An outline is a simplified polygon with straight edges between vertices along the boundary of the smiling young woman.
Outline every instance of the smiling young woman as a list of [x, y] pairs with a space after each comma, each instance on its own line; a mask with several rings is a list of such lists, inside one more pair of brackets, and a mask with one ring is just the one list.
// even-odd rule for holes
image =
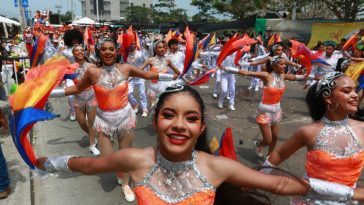
[[157, 204], [164, 205], [170, 204], [187, 205], [213, 205], [214, 201], [216, 188], [223, 183], [228, 183], [240, 187], [258, 188], [282, 195], [305, 195], [311, 187], [312, 191], [317, 191], [328, 197], [332, 197], [349, 199], [353, 196], [357, 199], [363, 199], [362, 189], [354, 190], [342, 185], [337, 185], [332, 189], [321, 189], [317, 184], [320, 180], [311, 179], [307, 181], [283, 176], [275, 176], [253, 170], [236, 161], [226, 158], [212, 155], [194, 149], [197, 140], [203, 138], [206, 127], [204, 104], [201, 97], [196, 90], [188, 86], [176, 86], [167, 88], [165, 92], [161, 94], [155, 110], [153, 123], [158, 136], [158, 143], [156, 147], [138, 148], [132, 148], [124, 149], [107, 156], [92, 158], [65, 156], [53, 158], [38, 158], [38, 167], [49, 172], [72, 170], [86, 174], [94, 174], [106, 172], [128, 172], [135, 183], [134, 191], [139, 205], [153, 205]]
[[[358, 103], [358, 96], [355, 91], [356, 85], [350, 78], [339, 72], [332, 72], [327, 74], [317, 83], [311, 87], [307, 95], [306, 100], [312, 118], [314, 122], [303, 126], [296, 131], [291, 138], [276, 150], [272, 152], [265, 163], [265, 165], [277, 165], [291, 156], [299, 149], [303, 147], [307, 148], [307, 152], [306, 173], [307, 177], [333, 182], [351, 187], [356, 187], [356, 183], [360, 176], [364, 163], [364, 134], [364, 127], [363, 123], [348, 118], [349, 115], [356, 112]], [[299, 197], [295, 199], [293, 204], [310, 204], [314, 202], [314, 204], [356, 204], [348, 200], [343, 200], [326, 198], [319, 194], [317, 195], [311, 193], [303, 197]]]

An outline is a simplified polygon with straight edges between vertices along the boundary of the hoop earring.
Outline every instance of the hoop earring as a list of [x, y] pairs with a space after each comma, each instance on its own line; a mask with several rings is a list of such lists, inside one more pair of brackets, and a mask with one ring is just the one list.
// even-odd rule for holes
[[333, 109], [329, 106], [332, 104], [328, 104], [327, 106], [327, 110], [330, 111], [335, 111], [338, 107], [338, 102], [336, 102], [336, 104], [334, 108]]

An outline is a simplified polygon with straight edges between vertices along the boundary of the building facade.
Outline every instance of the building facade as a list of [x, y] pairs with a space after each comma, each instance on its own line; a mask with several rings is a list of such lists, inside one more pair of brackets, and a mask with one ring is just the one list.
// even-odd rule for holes
[[82, 12], [82, 16], [84, 17], [88, 17], [94, 20], [98, 20], [97, 17], [97, 6], [96, 1], [98, 1], [99, 19], [99, 20], [103, 21], [116, 20], [122, 20], [126, 18], [127, 13], [126, 9], [130, 6], [140, 6], [145, 7], [152, 8], [153, 4], [153, 0], [80, 0], [81, 4]]

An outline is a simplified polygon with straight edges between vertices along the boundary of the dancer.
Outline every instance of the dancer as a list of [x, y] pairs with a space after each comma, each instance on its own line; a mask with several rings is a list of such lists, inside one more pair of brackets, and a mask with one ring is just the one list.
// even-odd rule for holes
[[[97, 143], [95, 137], [95, 131], [93, 128], [93, 124], [95, 119], [96, 113], [97, 102], [94, 94], [94, 90], [90, 87], [84, 91], [80, 93], [74, 95], [73, 105], [75, 109], [76, 119], [83, 131], [87, 133], [89, 137], [90, 146], [89, 147], [90, 152], [95, 156], [100, 155], [100, 153], [96, 146]], [[76, 79], [73, 80], [76, 85], [80, 82], [84, 75], [88, 67], [93, 65], [85, 61], [85, 52], [83, 46], [79, 44], [75, 44], [72, 51], [75, 61], [79, 64], [79, 68], [74, 72], [78, 74]]]
[[278, 56], [274, 56], [269, 58], [267, 65], [267, 72], [253, 72], [245, 70], [239, 70], [235, 68], [229, 67], [222, 67], [227, 71], [237, 73], [246, 76], [257, 77], [262, 80], [264, 85], [262, 99], [258, 107], [258, 113], [256, 117], [256, 121], [261, 131], [263, 138], [263, 140], [255, 142], [257, 155], [261, 157], [263, 156], [263, 146], [269, 146], [268, 155], [272, 152], [275, 147], [277, 140], [279, 132], [279, 123], [282, 118], [282, 113], [280, 103], [282, 95], [285, 91], [285, 87], [284, 80], [304, 80], [306, 76], [298, 75], [284, 74], [286, 63], [287, 61], [282, 57]]
[[[140, 68], [143, 69], [147, 67], [148, 66], [150, 66], [150, 71], [157, 73], [165, 74], [169, 72], [169, 68], [171, 68], [175, 74], [179, 75], [182, 73], [173, 64], [170, 59], [169, 59], [165, 56], [167, 48], [166, 42], [162, 41], [158, 41], [154, 43], [154, 47], [153, 48], [155, 56], [153, 57], [148, 58]], [[158, 97], [165, 89], [165, 88], [171, 84], [171, 82], [161, 82], [157, 80], [152, 80], [149, 86], [148, 93], [150, 101], [152, 107], [154, 106]]]
[[[92, 86], [94, 90], [98, 105], [96, 112], [96, 117], [94, 122], [94, 126], [99, 136], [99, 146], [102, 156], [106, 156], [113, 153], [112, 141], [116, 141], [120, 149], [130, 147], [133, 139], [133, 130], [135, 127], [135, 115], [128, 101], [128, 85], [127, 81], [129, 77], [138, 77], [146, 79], [171, 80], [178, 77], [169, 74], [165, 74], [143, 71], [128, 64], [120, 64], [116, 63], [117, 51], [115, 43], [111, 38], [105, 38], [100, 43], [99, 55], [102, 66], [98, 67], [89, 66], [82, 79], [77, 85], [64, 89], [54, 90], [51, 95], [55, 97], [76, 94], [81, 92]], [[128, 184], [130, 177], [126, 174], [118, 173], [118, 183], [121, 184], [123, 192], [127, 201], [135, 201], [135, 196]]]
[[158, 145], [154, 147], [125, 149], [111, 155], [93, 158], [67, 156], [47, 158], [43, 157], [38, 159], [38, 167], [48, 172], [65, 171], [75, 171], [90, 175], [106, 172], [119, 171], [128, 172], [135, 183], [135, 189], [138, 205], [165, 205], [170, 204], [187, 205], [213, 205], [216, 187], [226, 182], [239, 187], [259, 188], [274, 193], [284, 195], [306, 194], [311, 186], [311, 192], [317, 191], [329, 197], [348, 199], [364, 199], [363, 189], [353, 189], [339, 184], [335, 188], [327, 189], [322, 185], [331, 184], [327, 182], [323, 183], [319, 180], [309, 179], [309, 182], [294, 178], [270, 175], [256, 171], [245, 166], [236, 161], [223, 157], [211, 155], [194, 149], [197, 140], [202, 139], [206, 125], [203, 100], [197, 91], [188, 86], [181, 86], [167, 88], [165, 92], [161, 94], [155, 110], [153, 121], [158, 137]]
[[[135, 99], [134, 94], [134, 89], [137, 88], [138, 90], [142, 112], [142, 117], [147, 117], [148, 114], [147, 99], [145, 92], [145, 80], [141, 78], [134, 78], [129, 81], [129, 85], [130, 84], [128, 97], [131, 104], [135, 113], [139, 112], [138, 111], [139, 104], [137, 100]], [[135, 67], [139, 68], [145, 61], [146, 57], [143, 53], [143, 52], [136, 49], [136, 42], [134, 41], [131, 45], [129, 55], [126, 63], [128, 63]]]
[[[221, 94], [218, 101], [218, 105], [217, 105], [219, 109], [222, 109], [225, 98], [229, 99], [229, 104], [228, 109], [232, 111], [236, 111], [234, 106], [235, 102], [235, 86], [236, 82], [235, 78], [235, 74], [233, 73], [222, 70], [220, 74], [221, 76]], [[235, 69], [238, 69], [235, 64], [234, 61], [236, 56], [236, 52], [226, 57], [226, 59], [222, 62], [221, 67], [227, 67]]]
[[[75, 61], [74, 57], [72, 53], [73, 46], [77, 44], [81, 44], [83, 41], [83, 34], [79, 31], [77, 29], [73, 29], [65, 32], [63, 37], [66, 48], [62, 51], [62, 55], [66, 57], [71, 63], [74, 63]], [[68, 102], [70, 109], [70, 113], [69, 117], [71, 121], [75, 121], [76, 120], [76, 116], [75, 111], [73, 104], [74, 97], [75, 96], [72, 95], [68, 96]], [[73, 86], [74, 84], [72, 80], [68, 79], [66, 81], [66, 86], [69, 87]]]
[[[266, 161], [265, 165], [278, 165], [292, 155], [298, 150], [303, 147], [307, 147], [306, 161], [306, 176], [345, 185], [351, 187], [355, 187], [364, 165], [364, 155], [363, 148], [364, 136], [363, 134], [364, 126], [362, 122], [347, 118], [349, 115], [357, 112], [358, 96], [355, 90], [355, 84], [351, 79], [340, 72], [332, 72], [325, 75], [319, 82], [312, 86], [307, 94], [306, 99], [310, 114], [314, 122], [303, 126], [294, 132], [292, 137], [281, 146], [270, 154]], [[304, 197], [296, 198], [293, 204], [357, 204], [351, 201], [338, 202], [327, 199], [320, 195], [314, 195], [310, 193]]]

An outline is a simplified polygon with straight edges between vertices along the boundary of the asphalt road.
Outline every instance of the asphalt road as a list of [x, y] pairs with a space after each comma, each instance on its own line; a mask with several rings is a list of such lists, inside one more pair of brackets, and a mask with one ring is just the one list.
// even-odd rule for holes
[[[6, 200], [0, 200], [0, 204], [15, 205], [84, 205], [118, 204], [123, 205], [137, 203], [129, 203], [125, 201], [116, 181], [114, 172], [92, 176], [86, 176], [74, 173], [50, 176], [41, 176], [35, 172], [30, 172], [18, 155], [9, 136], [0, 138], [4, 154], [7, 159], [11, 180], [12, 193]], [[215, 134], [220, 135], [224, 127], [229, 126], [233, 128], [236, 151], [240, 161], [247, 166], [253, 167], [262, 163], [263, 159], [255, 155], [253, 141], [261, 138], [259, 129], [255, 123], [256, 108], [261, 96], [261, 92], [248, 91], [249, 79], [238, 76], [236, 90], [236, 111], [228, 111], [227, 106], [223, 109], [217, 109], [217, 100], [212, 98], [213, 78], [208, 85], [196, 86], [205, 100], [209, 124], [216, 132]], [[65, 154], [70, 154], [82, 156], [90, 156], [88, 149], [88, 138], [81, 130], [77, 123], [69, 121], [66, 99], [50, 99], [54, 113], [58, 113], [62, 116], [51, 121], [36, 123], [34, 137], [34, 147], [37, 156], [59, 156]], [[306, 93], [299, 82], [286, 82], [287, 89], [282, 101], [283, 117], [278, 145], [282, 144], [298, 127], [311, 121], [308, 115], [304, 99]], [[156, 144], [156, 137], [151, 124], [151, 118], [141, 118], [139, 112], [135, 138], [133, 146], [138, 147], [152, 146]], [[280, 167], [298, 176], [302, 176], [304, 172], [305, 150], [302, 149], [285, 162]], [[269, 195], [274, 204], [288, 204], [289, 198], [273, 195]], [[243, 140], [243, 144], [238, 143]]]

